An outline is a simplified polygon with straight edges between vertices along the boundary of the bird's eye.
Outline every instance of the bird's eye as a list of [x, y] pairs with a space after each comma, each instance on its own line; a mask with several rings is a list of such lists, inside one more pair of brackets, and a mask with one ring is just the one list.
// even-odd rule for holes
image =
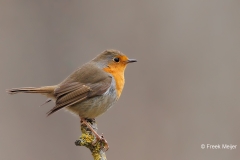
[[119, 62], [120, 60], [120, 59], [116, 57], [117, 58], [112, 59], [116, 62]]

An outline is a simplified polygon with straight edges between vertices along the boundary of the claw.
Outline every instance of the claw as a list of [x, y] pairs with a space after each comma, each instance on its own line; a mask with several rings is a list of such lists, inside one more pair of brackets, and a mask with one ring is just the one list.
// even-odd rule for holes
[[[109, 148], [109, 146], [102, 133], [101, 137], [92, 127], [86, 120], [87, 119], [82, 118], [81, 121], [81, 123], [86, 125], [92, 132], [96, 137], [97, 140], [96, 141], [93, 142], [93, 146], [97, 141], [98, 139], [98, 141], [102, 141], [104, 144], [104, 148], [106, 152]], [[76, 145], [76, 142], [75, 143]]]
[[101, 140], [104, 144], [104, 148], [106, 152], [109, 148], [108, 142], [106, 140], [103, 136], [102, 134], [101, 137], [100, 142]]

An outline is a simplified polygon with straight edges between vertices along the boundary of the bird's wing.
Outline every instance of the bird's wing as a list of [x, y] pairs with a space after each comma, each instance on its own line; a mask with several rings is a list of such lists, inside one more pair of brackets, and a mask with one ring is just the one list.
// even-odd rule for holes
[[58, 88], [55, 89], [54, 94], [56, 98], [56, 103], [55, 107], [50, 110], [47, 114], [48, 116], [57, 111], [65, 107], [67, 107], [75, 104], [87, 99], [97, 96], [101, 95], [107, 91], [107, 90], [110, 86], [112, 81], [112, 77], [110, 76], [106, 76], [103, 80], [103, 77], [100, 78], [99, 81], [95, 81], [95, 83], [85, 83], [77, 82], [73, 80], [70, 80], [65, 83], [60, 84]]

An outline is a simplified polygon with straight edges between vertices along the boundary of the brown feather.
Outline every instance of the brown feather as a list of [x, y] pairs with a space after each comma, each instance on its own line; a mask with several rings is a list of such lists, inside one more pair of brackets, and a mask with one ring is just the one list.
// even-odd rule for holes
[[54, 97], [53, 92], [54, 94], [54, 88], [55, 90], [56, 86], [46, 86], [42, 87], [38, 87], [40, 88], [34, 87], [25, 87], [17, 88], [13, 88], [9, 90], [6, 91], [10, 94], [25, 93], [40, 93], [47, 96], [48, 97], [52, 98]]
[[107, 91], [107, 90], [110, 86], [112, 81], [112, 77], [105, 73], [104, 74], [97, 68], [98, 72], [99, 70], [101, 74], [99, 77], [96, 71], [96, 68], [94, 68], [94, 74], [89, 74], [90, 78], [92, 77], [93, 83], [88, 83], [88, 84], [81, 82], [81, 78], [76, 79], [73, 77], [69, 77], [55, 89], [54, 94], [54, 95], [56, 99], [56, 103], [55, 107], [50, 110], [47, 114], [48, 116], [57, 111], [61, 109], [66, 107], [70, 107], [75, 104], [96, 96], [101, 95]]

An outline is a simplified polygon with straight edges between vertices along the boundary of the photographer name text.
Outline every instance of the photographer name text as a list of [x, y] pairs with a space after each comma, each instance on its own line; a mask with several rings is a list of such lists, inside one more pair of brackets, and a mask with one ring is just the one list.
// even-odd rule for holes
[[201, 144], [201, 148], [204, 149], [214, 149], [212, 150], [220, 149], [235, 150], [237, 147], [237, 145], [229, 144], [214, 144], [216, 145], [208, 144]]

